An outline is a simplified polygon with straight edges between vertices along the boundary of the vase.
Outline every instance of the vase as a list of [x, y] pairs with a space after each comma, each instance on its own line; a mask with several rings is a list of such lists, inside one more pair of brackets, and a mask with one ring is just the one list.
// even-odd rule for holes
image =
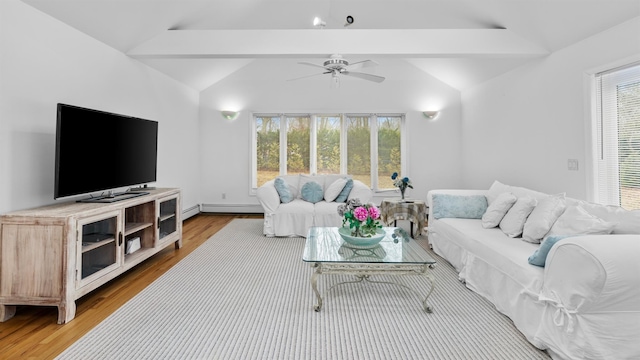
[[384, 238], [386, 234], [385, 230], [381, 229], [376, 229], [376, 234], [369, 237], [356, 236], [352, 235], [351, 229], [347, 227], [340, 227], [338, 231], [343, 240], [348, 244], [354, 247], [361, 248], [372, 248], [378, 246], [379, 242]]
[[404, 200], [405, 198], [405, 194], [406, 188], [402, 187], [400, 189], [401, 195], [401, 199]]

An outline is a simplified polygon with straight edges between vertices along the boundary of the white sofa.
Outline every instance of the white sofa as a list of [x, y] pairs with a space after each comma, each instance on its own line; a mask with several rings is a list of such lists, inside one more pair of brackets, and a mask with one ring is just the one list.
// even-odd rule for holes
[[[324, 199], [315, 203], [303, 200], [301, 196], [301, 190], [305, 183], [312, 181], [318, 183], [325, 192], [337, 179], [352, 178], [348, 175], [311, 175], [301, 174], [299, 175], [287, 175], [279, 177], [287, 184], [294, 198], [291, 202], [283, 203], [274, 183], [276, 179], [270, 180], [257, 189], [257, 197], [264, 210], [264, 221], [263, 232], [265, 236], [273, 237], [275, 236], [282, 237], [297, 236], [306, 237], [310, 226], [342, 226], [342, 218], [338, 215], [337, 208], [341, 203]], [[372, 190], [360, 181], [351, 179], [354, 185], [348, 194], [347, 200], [359, 198], [362, 203], [367, 203], [371, 201], [373, 194]]]
[[[443, 214], [433, 206], [443, 207], [442, 199], [452, 199], [445, 194], [461, 197], [486, 196], [489, 208], [499, 192], [511, 192], [518, 198], [535, 198], [538, 207], [551, 196], [524, 188], [505, 185], [497, 182], [489, 190], [433, 190], [428, 193], [429, 214], [428, 237], [434, 251], [452, 264], [467, 287], [491, 301], [499, 311], [511, 318], [515, 325], [533, 345], [548, 352], [555, 359], [640, 359], [640, 234], [640, 210], [626, 211], [619, 207], [605, 206], [568, 198], [564, 199], [564, 211], [557, 220], [551, 219], [552, 226], [541, 244], [524, 241], [522, 237], [508, 237], [501, 227], [484, 228], [482, 218], [454, 218], [434, 216], [434, 212]], [[563, 215], [573, 213], [580, 208], [594, 218], [587, 218], [610, 227], [611, 234], [577, 235], [583, 219], [574, 221]], [[531, 265], [527, 259], [544, 245], [544, 241], [560, 231], [569, 232], [572, 226], [575, 230], [573, 235], [556, 242], [548, 253], [544, 267]], [[533, 214], [524, 221], [533, 221]]]

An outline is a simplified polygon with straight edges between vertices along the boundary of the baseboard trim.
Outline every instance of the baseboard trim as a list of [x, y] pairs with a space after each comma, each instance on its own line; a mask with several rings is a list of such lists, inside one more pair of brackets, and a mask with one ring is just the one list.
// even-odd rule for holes
[[259, 213], [264, 213], [262, 206], [258, 204], [201, 204], [201, 212], [222, 213], [252, 213], [250, 214]]
[[200, 205], [198, 204], [199, 205], [195, 205], [187, 209], [183, 209], [182, 215], [182, 219], [185, 220], [200, 213]]

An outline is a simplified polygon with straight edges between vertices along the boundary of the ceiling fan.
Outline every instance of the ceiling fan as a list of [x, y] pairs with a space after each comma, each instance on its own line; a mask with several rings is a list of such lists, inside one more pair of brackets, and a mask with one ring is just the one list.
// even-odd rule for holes
[[359, 72], [350, 71], [353, 69], [357, 69], [363, 67], [374, 66], [379, 64], [371, 60], [366, 60], [350, 63], [340, 55], [334, 54], [321, 65], [308, 62], [299, 62], [299, 64], [322, 68], [324, 72], [287, 80], [290, 81], [297, 80], [310, 77], [327, 74], [331, 74], [331, 87], [339, 87], [340, 83], [340, 76], [345, 75], [379, 83], [385, 80], [385, 77]]

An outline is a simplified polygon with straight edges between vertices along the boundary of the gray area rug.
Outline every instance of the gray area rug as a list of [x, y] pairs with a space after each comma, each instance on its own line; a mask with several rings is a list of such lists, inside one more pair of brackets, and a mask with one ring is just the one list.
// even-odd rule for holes
[[[457, 274], [447, 262], [432, 254], [438, 263], [433, 271], [437, 286], [428, 301], [435, 308], [432, 314], [423, 312], [418, 294], [399, 286], [367, 283], [340, 285], [323, 294], [324, 304], [321, 312], [314, 312], [315, 297], [311, 288], [310, 279], [313, 269], [302, 261], [304, 238], [266, 238], [261, 235], [262, 219], [235, 219], [211, 238], [62, 353], [58, 359], [548, 359], [548, 355], [529, 344], [508, 318], [501, 314], [485, 299], [469, 290], [457, 280]], [[429, 283], [420, 276], [405, 276], [399, 281], [425, 294]], [[321, 292], [338, 281], [347, 280], [347, 276], [325, 275], [318, 278]]]

